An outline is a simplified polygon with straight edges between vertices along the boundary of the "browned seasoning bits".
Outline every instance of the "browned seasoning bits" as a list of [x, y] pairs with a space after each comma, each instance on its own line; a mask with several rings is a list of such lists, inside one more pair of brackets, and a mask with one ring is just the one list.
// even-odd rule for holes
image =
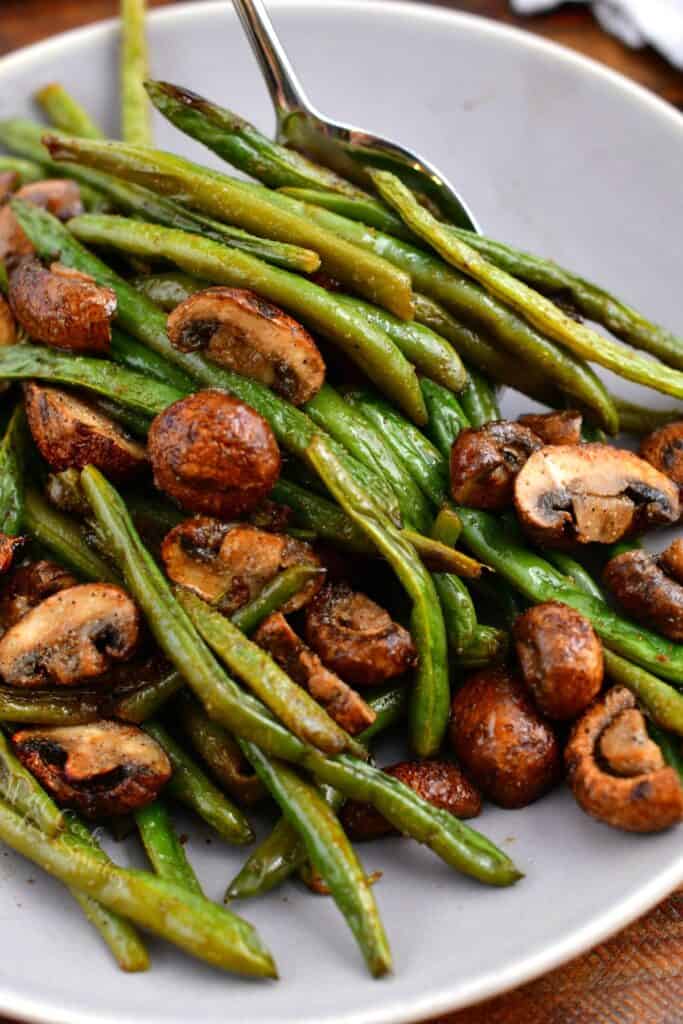
[[87, 725], [59, 727], [34, 727], [20, 730], [12, 735], [12, 744], [19, 760], [48, 790], [60, 805], [74, 809], [91, 819], [120, 815], [136, 810], [154, 800], [171, 775], [171, 766], [167, 755], [157, 742], [138, 727], [107, 720], [102, 720]]
[[[457, 765], [447, 760], [430, 759], [422, 761], [402, 762], [384, 769], [385, 772], [411, 788], [421, 797], [434, 806], [445, 810], [462, 819], [476, 817], [481, 811], [481, 797], [474, 785], [468, 780]], [[397, 833], [395, 828], [371, 805], [360, 801], [350, 800], [345, 803], [340, 815], [341, 822], [350, 838], [357, 841], [374, 839]]]
[[175, 402], [156, 417], [149, 432], [148, 445], [156, 485], [188, 511], [224, 518], [246, 514], [258, 506], [268, 494], [280, 475], [280, 455], [278, 445], [270, 427], [263, 417], [248, 405], [219, 390], [205, 390]]
[[346, 681], [356, 686], [372, 686], [402, 674], [417, 665], [417, 652], [409, 632], [399, 624], [393, 621], [388, 612], [362, 593], [354, 591], [345, 583], [326, 584], [306, 611], [305, 637], [308, 643], [319, 656], [324, 664]]
[[463, 505], [481, 509], [500, 510], [512, 503], [514, 480], [529, 456], [543, 446], [541, 440], [527, 426], [507, 420], [491, 421], [478, 429], [469, 428], [461, 431], [452, 446], [450, 459], [451, 491], [454, 500]]
[[513, 630], [516, 651], [524, 681], [540, 711], [550, 718], [564, 720], [574, 718], [590, 704], [602, 687], [604, 666], [602, 646], [590, 622], [576, 610], [559, 602], [548, 602], [531, 607], [516, 619]]
[[454, 753], [467, 775], [486, 797], [504, 808], [521, 808], [541, 797], [558, 781], [561, 770], [561, 749], [553, 727], [535, 708], [520, 679], [504, 668], [487, 668], [468, 677], [453, 699], [449, 734]]
[[665, 763], [659, 746], [649, 738], [644, 717], [638, 708], [634, 695], [626, 687], [616, 686], [593, 704], [575, 724], [565, 750], [565, 757], [569, 784], [579, 805], [591, 816], [611, 826], [632, 832], [654, 832], [663, 830], [683, 820], [683, 788], [676, 770]]
[[679, 539], [658, 557], [640, 549], [625, 552], [613, 558], [608, 562], [603, 574], [604, 582], [619, 603], [630, 616], [677, 642], [683, 641], [683, 541]]

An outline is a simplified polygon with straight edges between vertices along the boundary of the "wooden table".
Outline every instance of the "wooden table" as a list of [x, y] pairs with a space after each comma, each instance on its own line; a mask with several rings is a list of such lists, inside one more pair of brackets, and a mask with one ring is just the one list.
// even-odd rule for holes
[[[683, 1024], [683, 893], [678, 893], [615, 938], [568, 965], [516, 991], [471, 1009], [440, 1018], [430, 1024]], [[555, 12], [524, 19], [511, 13], [506, 0], [440, 0], [440, 6], [486, 15], [509, 24], [520, 26], [584, 53], [629, 76], [683, 110], [683, 76], [651, 50], [632, 51], [600, 31], [586, 9], [567, 4]], [[0, 0], [0, 54], [68, 29], [114, 15], [118, 7], [116, 0]], [[175, 0], [149, 0], [150, 7], [162, 6]]]

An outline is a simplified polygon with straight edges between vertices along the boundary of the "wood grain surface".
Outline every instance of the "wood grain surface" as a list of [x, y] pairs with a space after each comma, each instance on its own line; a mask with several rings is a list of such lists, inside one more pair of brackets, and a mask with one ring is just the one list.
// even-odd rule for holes
[[[436, 1019], [429, 1024], [683, 1024], [683, 893], [676, 894], [619, 935], [575, 961], [515, 991], [471, 1009]], [[632, 51], [599, 30], [587, 9], [568, 3], [553, 12], [524, 19], [511, 13], [506, 0], [440, 0], [440, 6], [472, 12], [522, 27], [592, 57], [625, 74], [683, 110], [683, 75], [671, 67], [651, 49]], [[0, 0], [0, 55], [49, 36], [114, 15], [118, 7], [116, 0]], [[149, 0], [150, 7], [163, 6], [175, 0]]]

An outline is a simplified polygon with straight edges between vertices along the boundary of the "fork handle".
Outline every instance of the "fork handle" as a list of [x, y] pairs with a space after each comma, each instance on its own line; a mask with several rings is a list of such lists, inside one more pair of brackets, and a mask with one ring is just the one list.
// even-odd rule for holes
[[292, 111], [309, 110], [311, 106], [278, 37], [262, 0], [233, 0], [233, 4], [254, 53], [259, 63], [275, 109], [279, 125]]

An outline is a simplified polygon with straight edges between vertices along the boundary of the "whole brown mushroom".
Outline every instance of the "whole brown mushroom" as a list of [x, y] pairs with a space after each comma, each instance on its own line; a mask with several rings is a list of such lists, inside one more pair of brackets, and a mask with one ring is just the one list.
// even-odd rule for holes
[[559, 602], [547, 602], [532, 607], [518, 617], [514, 624], [513, 633], [517, 655], [524, 680], [541, 712], [550, 718], [563, 720], [574, 718], [590, 704], [603, 686], [604, 664], [602, 646], [590, 622], [576, 610]]
[[531, 454], [541, 448], [543, 442], [527, 427], [511, 421], [502, 420], [489, 422], [479, 429], [470, 428], [462, 430], [452, 445], [450, 461], [451, 491], [454, 500], [460, 504], [481, 509], [500, 510], [511, 504], [515, 477]]
[[77, 585], [78, 581], [70, 572], [56, 563], [46, 560], [40, 560], [16, 568], [5, 582], [0, 595], [0, 632], [4, 632], [17, 622], [34, 607], [53, 594]]
[[504, 668], [486, 668], [468, 677], [453, 699], [449, 736], [456, 758], [475, 785], [495, 803], [504, 808], [521, 808], [538, 799], [558, 781], [561, 769], [561, 749], [553, 727], [534, 707], [521, 681]]
[[96, 819], [128, 813], [144, 806], [154, 800], [171, 775], [171, 765], [165, 752], [156, 741], [137, 726], [102, 719], [89, 725], [56, 727], [35, 727], [21, 730], [12, 734], [12, 744], [19, 760], [48, 790], [62, 806], [74, 808], [87, 817]]
[[272, 430], [263, 417], [248, 405], [219, 390], [206, 390], [176, 401], [156, 417], [149, 432], [148, 445], [156, 485], [188, 511], [223, 518], [237, 517], [255, 509], [268, 494], [278, 478], [280, 470], [280, 452]]
[[324, 664], [346, 681], [356, 686], [371, 686], [402, 674], [417, 665], [417, 652], [409, 632], [399, 624], [393, 621], [388, 612], [362, 593], [354, 591], [345, 583], [326, 584], [306, 610], [305, 634], [307, 642], [319, 656]]
[[633, 832], [654, 832], [663, 830], [683, 820], [683, 787], [675, 769], [665, 764], [659, 747], [649, 739], [643, 714], [637, 709], [635, 696], [624, 687], [615, 686], [593, 704], [576, 723], [565, 749], [565, 757], [569, 784], [578, 803], [586, 813], [611, 826]]
[[672, 480], [679, 490], [679, 495], [683, 503], [683, 420], [678, 420], [665, 425], [643, 438], [640, 445], [640, 453], [641, 457]]
[[10, 536], [0, 531], [0, 576], [10, 571], [18, 554], [25, 545], [27, 538], [20, 536]]
[[677, 642], [683, 641], [683, 577], [681, 573], [683, 557], [683, 543], [679, 539], [658, 557], [640, 548], [621, 553], [608, 562], [603, 573], [604, 582], [619, 603], [632, 617]]

